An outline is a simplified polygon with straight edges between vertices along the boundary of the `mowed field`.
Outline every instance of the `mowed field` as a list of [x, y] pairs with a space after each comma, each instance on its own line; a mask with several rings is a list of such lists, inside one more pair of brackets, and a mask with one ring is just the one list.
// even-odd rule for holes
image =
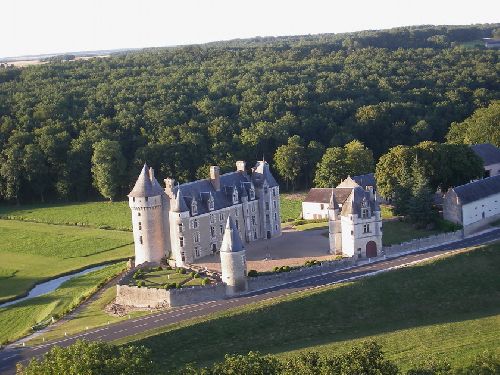
[[2, 260], [0, 264], [0, 302], [5, 301], [24, 294], [36, 284], [44, 280], [93, 265], [131, 257], [133, 253], [133, 240], [132, 233], [112, 230], [102, 230], [84, 227], [51, 225], [52, 224], [26, 222], [11, 220], [0, 220], [0, 256]]
[[[316, 351], [324, 353], [341, 352], [366, 340], [375, 340], [382, 345], [387, 358], [394, 360], [404, 370], [431, 358], [450, 363], [453, 367], [467, 366], [475, 355], [487, 350], [500, 354], [500, 244], [479, 248], [345, 284], [325, 287], [220, 313], [204, 319], [199, 319], [143, 334], [126, 340], [151, 348], [156, 362], [165, 374], [190, 362], [206, 365], [222, 359], [225, 353], [246, 353], [250, 350], [277, 354], [283, 357], [296, 356], [299, 352]], [[204, 350], [193, 350], [201, 345]]]

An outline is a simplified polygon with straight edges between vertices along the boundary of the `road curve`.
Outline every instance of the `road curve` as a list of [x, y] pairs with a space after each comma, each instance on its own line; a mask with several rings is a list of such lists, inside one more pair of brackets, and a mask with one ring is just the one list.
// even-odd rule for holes
[[67, 346], [73, 343], [78, 339], [110, 341], [120, 339], [152, 329], [166, 326], [189, 319], [203, 316], [259, 301], [263, 301], [320, 286], [349, 281], [355, 278], [365, 277], [427, 259], [468, 247], [483, 244], [500, 240], [500, 228], [485, 233], [449, 244], [439, 246], [406, 255], [361, 265], [348, 269], [311, 276], [304, 279], [265, 289], [248, 293], [244, 295], [219, 301], [206, 302], [172, 309], [94, 329], [78, 334], [32, 347], [10, 347], [0, 351], [0, 375], [15, 374], [15, 366], [17, 362], [26, 362], [30, 359], [45, 354], [53, 345]]

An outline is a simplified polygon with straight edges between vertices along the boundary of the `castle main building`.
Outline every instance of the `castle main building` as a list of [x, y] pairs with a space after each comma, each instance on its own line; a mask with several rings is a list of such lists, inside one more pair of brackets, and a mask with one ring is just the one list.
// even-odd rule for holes
[[235, 227], [244, 241], [249, 242], [261, 239], [270, 239], [281, 235], [281, 228], [279, 186], [270, 171], [268, 163], [264, 161], [258, 161], [251, 174], [247, 174], [245, 162], [239, 160], [236, 164], [236, 171], [221, 175], [218, 166], [210, 166], [210, 178], [177, 185], [173, 179], [165, 179], [166, 188], [163, 190], [154, 176], [153, 170], [145, 164], [133, 189], [129, 195], [129, 205], [132, 211], [132, 218], [135, 248], [136, 265], [146, 262], [160, 263], [161, 258], [166, 257], [174, 261], [176, 266], [182, 266], [207, 255], [216, 253], [220, 249], [228, 217], [231, 217]]

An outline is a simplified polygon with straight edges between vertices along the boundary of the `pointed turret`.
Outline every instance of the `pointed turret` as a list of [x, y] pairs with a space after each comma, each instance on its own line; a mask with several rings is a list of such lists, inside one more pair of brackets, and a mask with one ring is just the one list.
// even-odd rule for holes
[[329, 209], [331, 209], [335, 210], [339, 209], [339, 206], [335, 198], [334, 194], [334, 190], [332, 189], [331, 195], [329, 203]]
[[150, 197], [158, 195], [154, 188], [153, 189], [153, 184], [151, 180], [150, 175], [149, 169], [146, 163], [145, 163], [137, 180], [132, 191], [127, 195], [130, 197]]
[[189, 210], [186, 204], [180, 188], [178, 188], [176, 194], [175, 193], [175, 198], [172, 205], [171, 211], [174, 212], [182, 212], [189, 211]]
[[226, 294], [233, 295], [245, 291], [247, 288], [246, 253], [245, 249], [241, 240], [239, 232], [230, 216], [229, 216], [227, 221], [223, 238], [220, 250], [222, 276], [222, 280], [226, 285]]
[[233, 252], [244, 251], [245, 249], [240, 237], [239, 232], [234, 223], [231, 217], [229, 216], [225, 226], [225, 230], [220, 250], [222, 252]]

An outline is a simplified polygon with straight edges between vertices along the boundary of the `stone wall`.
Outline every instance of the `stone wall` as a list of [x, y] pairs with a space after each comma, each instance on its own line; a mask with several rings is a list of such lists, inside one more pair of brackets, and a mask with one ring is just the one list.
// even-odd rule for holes
[[389, 257], [397, 255], [408, 252], [416, 251], [456, 241], [463, 239], [464, 234], [462, 230], [457, 230], [459, 231], [438, 234], [433, 236], [417, 239], [407, 242], [402, 243], [397, 245], [387, 246], [383, 247], [384, 254]]
[[219, 300], [225, 298], [225, 285], [221, 283], [211, 285], [187, 287], [179, 289], [160, 289], [123, 285], [117, 285], [117, 292], [116, 303], [122, 305], [139, 307], [144, 308], [173, 307], [203, 302]]
[[469, 225], [464, 226], [464, 235], [466, 236], [485, 229], [491, 226], [490, 225], [490, 224], [498, 220], [500, 220], [500, 214], [496, 214], [496, 215], [491, 216]]

